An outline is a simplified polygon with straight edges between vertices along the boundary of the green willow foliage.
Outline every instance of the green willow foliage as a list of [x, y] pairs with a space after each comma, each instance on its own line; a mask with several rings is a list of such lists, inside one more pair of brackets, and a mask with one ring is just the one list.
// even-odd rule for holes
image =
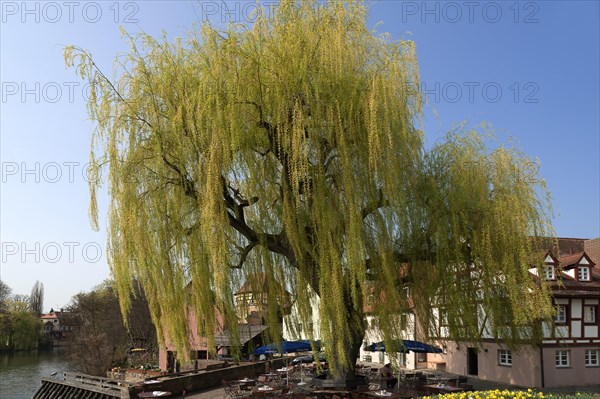
[[[187, 354], [186, 311], [197, 312], [200, 331], [208, 336], [208, 346], [213, 348], [218, 309], [229, 328], [237, 323], [233, 294], [247, 276], [264, 271], [269, 298], [280, 298], [283, 290], [292, 291], [301, 323], [308, 324], [314, 311], [321, 317], [321, 334], [335, 372], [351, 372], [365, 331], [364, 298], [373, 297], [380, 328], [387, 338], [396, 338], [400, 327], [388, 316], [412, 309], [427, 323], [435, 318], [435, 307], [446, 307], [453, 337], [476, 337], [481, 333], [480, 312], [486, 311], [493, 326], [502, 325], [502, 311], [524, 324], [552, 313], [547, 289], [528, 277], [533, 238], [549, 234], [546, 191], [535, 164], [514, 149], [487, 150], [484, 137], [474, 132], [454, 132], [429, 152], [424, 151], [422, 132], [416, 127], [421, 114], [418, 65], [413, 42], [375, 35], [366, 26], [367, 10], [361, 2], [283, 0], [274, 15], [260, 12], [252, 26], [233, 25], [222, 32], [207, 25], [172, 43], [143, 35], [130, 37], [131, 51], [117, 60], [119, 75], [110, 81], [99, 70], [88, 52], [71, 46], [65, 50], [65, 61], [93, 84], [88, 113], [97, 124], [92, 140], [91, 162], [97, 178], [91, 181], [91, 221], [98, 225], [96, 195], [101, 170], [108, 171], [110, 200], [109, 223], [109, 260], [126, 315], [134, 276], [143, 284], [160, 339], [166, 335]], [[267, 318], [278, 336], [278, 305], [271, 299]], [[310, 299], [315, 293], [320, 299], [318, 309], [311, 309]]]
[[42, 326], [37, 316], [31, 312], [23, 311], [10, 311], [0, 313], [0, 351], [9, 351], [30, 350], [37, 349], [40, 337]]

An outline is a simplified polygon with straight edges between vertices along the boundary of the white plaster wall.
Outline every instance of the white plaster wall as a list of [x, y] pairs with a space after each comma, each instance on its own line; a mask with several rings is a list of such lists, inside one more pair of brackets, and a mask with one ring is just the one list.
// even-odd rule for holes
[[581, 318], [582, 316], [582, 300], [580, 299], [573, 299], [571, 302], [571, 317], [574, 318]]
[[552, 337], [552, 334], [553, 326], [551, 322], [543, 322], [542, 325], [542, 333], [544, 338], [548, 338]]
[[[364, 351], [364, 346], [377, 342], [383, 341], [383, 337], [373, 328], [370, 328], [366, 331], [364, 344], [361, 348], [359, 356], [359, 361], [364, 361], [366, 355], [371, 357], [371, 362], [383, 364], [390, 363], [403, 364], [405, 368], [416, 369], [416, 356], [411, 352], [406, 354], [379, 352]], [[410, 314], [407, 317], [407, 328], [401, 334], [402, 336], [397, 338], [409, 339], [414, 340], [414, 324], [415, 322], [414, 315]], [[375, 318], [374, 316], [367, 316], [367, 325], [369, 326], [373, 325]]]
[[[299, 328], [295, 327], [295, 323], [299, 323], [300, 318], [297, 305], [295, 302], [292, 306], [290, 314], [283, 318], [283, 338], [286, 340], [290, 340], [309, 339], [308, 326], [300, 325]], [[315, 340], [320, 340], [320, 320], [318, 308], [320, 300], [316, 294], [311, 298], [312, 316], [312, 332]]]
[[563, 272], [568, 275], [572, 278], [575, 278], [575, 274], [576, 268], [572, 268], [574, 269], [567, 270]]
[[593, 338], [598, 337], [598, 326], [584, 326], [584, 336], [588, 338]]
[[569, 333], [569, 328], [565, 326], [556, 326], [555, 329], [555, 334], [557, 338], [568, 337]]
[[581, 337], [581, 321], [579, 320], [575, 321], [572, 321], [571, 326], [571, 335], [574, 337]]

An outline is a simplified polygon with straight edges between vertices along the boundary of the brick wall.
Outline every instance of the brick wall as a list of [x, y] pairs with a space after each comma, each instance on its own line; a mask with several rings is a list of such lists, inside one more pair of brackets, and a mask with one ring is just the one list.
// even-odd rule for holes
[[586, 240], [584, 243], [584, 250], [586, 253], [596, 265], [598, 267], [600, 267], [600, 237], [594, 239]]

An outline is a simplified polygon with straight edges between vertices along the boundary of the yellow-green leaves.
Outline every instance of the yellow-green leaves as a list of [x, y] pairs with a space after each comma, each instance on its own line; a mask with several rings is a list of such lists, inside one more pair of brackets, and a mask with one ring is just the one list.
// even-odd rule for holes
[[[109, 213], [109, 259], [125, 313], [133, 276], [143, 283], [161, 339], [166, 336], [186, 354], [189, 311], [198, 316], [198, 328], [213, 349], [215, 331], [220, 328], [238, 329], [233, 295], [248, 277], [265, 272], [270, 282], [265, 317], [278, 339], [281, 289], [290, 290], [298, 308], [298, 322], [308, 326], [316, 312], [321, 317], [319, 336], [326, 345], [333, 370], [348, 370], [354, 363], [354, 350], [360, 346], [365, 326], [364, 297], [374, 295], [373, 312], [381, 317], [379, 325], [387, 339], [400, 331], [389, 313], [415, 312], [428, 321], [440, 299], [453, 306], [452, 316], [468, 329], [450, 329], [457, 334], [475, 334], [477, 311], [470, 315], [459, 310], [474, 305], [480, 292], [489, 294], [496, 278], [503, 275], [511, 289], [526, 280], [531, 237], [545, 234], [548, 228], [538, 171], [518, 152], [500, 149], [489, 153], [480, 134], [451, 134], [446, 142], [424, 153], [421, 133], [413, 124], [421, 118], [418, 66], [414, 43], [374, 35], [366, 26], [367, 10], [362, 2], [284, 0], [273, 14], [259, 11], [253, 28], [230, 27], [221, 32], [207, 25], [191, 32], [187, 42], [157, 40], [146, 35], [130, 37], [131, 52], [118, 59], [121, 87], [102, 76], [87, 53], [67, 46], [64, 59], [94, 84], [94, 99], [89, 102], [90, 116], [97, 124], [92, 140], [92, 164], [107, 168], [111, 201]], [[539, 285], [529, 284], [528, 290], [510, 293], [508, 304], [512, 309], [532, 297], [539, 306], [547, 306]], [[95, 197], [99, 182], [91, 182], [92, 225], [97, 223]], [[520, 320], [528, 318], [526, 312], [514, 309]], [[311, 308], [316, 294], [321, 298], [317, 309]], [[472, 267], [482, 272], [471, 276]], [[481, 303], [493, 308], [493, 301]]]

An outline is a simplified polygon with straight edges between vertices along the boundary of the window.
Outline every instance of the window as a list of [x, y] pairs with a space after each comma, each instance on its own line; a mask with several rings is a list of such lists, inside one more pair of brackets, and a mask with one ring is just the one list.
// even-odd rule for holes
[[446, 310], [444, 309], [440, 309], [440, 326], [448, 326], [448, 315]]
[[400, 366], [404, 366], [404, 368], [407, 364], [406, 355], [406, 353], [399, 353], [400, 357]]
[[589, 271], [589, 267], [578, 267], [578, 280], [581, 281], [589, 281], [590, 279]]
[[308, 332], [313, 333], [314, 331], [314, 326], [313, 322], [309, 322], [306, 327], [306, 332]]
[[555, 353], [555, 361], [556, 367], [569, 367], [569, 351], [567, 350], [557, 350]]
[[567, 313], [566, 306], [564, 305], [558, 305], [556, 309], [557, 312], [555, 318], [555, 323], [560, 324], [562, 324], [566, 323], [567, 317]]
[[585, 366], [588, 367], [596, 367], [600, 366], [599, 359], [599, 350], [585, 350]]
[[596, 306], [589, 305], [585, 305], [583, 308], [583, 319], [584, 323], [595, 323], [596, 321]]
[[545, 268], [545, 276], [546, 280], [554, 280], [555, 278], [554, 266], [552, 265], [547, 265]]
[[498, 350], [499, 365], [507, 366], [511, 366], [512, 364], [512, 354], [510, 350]]
[[402, 313], [400, 316], [400, 328], [403, 328], [401, 329], [406, 330], [408, 325], [408, 314], [406, 313]]
[[514, 324], [514, 319], [510, 310], [505, 307], [500, 309], [495, 313], [495, 317], [498, 322], [499, 325], [506, 326], [510, 326]]

